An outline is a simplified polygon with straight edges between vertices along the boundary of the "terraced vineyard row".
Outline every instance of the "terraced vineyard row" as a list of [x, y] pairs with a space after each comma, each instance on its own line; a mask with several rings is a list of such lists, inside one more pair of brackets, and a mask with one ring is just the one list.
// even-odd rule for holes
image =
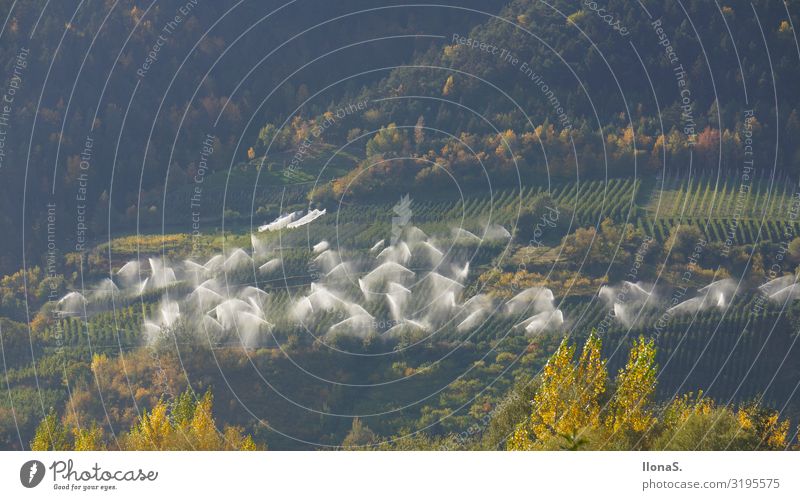
[[65, 318], [58, 320], [45, 331], [44, 336], [49, 346], [55, 348], [90, 347], [102, 351], [117, 345], [127, 346], [140, 344], [143, 314], [154, 314], [157, 307], [157, 301], [138, 305], [119, 307], [114, 311], [100, 313], [85, 320], [75, 317]]
[[[520, 208], [526, 206], [538, 195], [545, 192], [545, 188], [538, 186], [521, 190], [508, 189], [495, 192], [493, 196], [471, 196], [464, 202], [460, 199], [444, 199], [437, 201], [421, 201], [411, 200], [411, 222], [420, 225], [428, 222], [443, 221], [451, 225], [463, 219], [468, 229], [477, 229], [479, 222], [490, 219], [494, 222], [502, 224], [512, 224], [516, 221]], [[582, 224], [594, 224], [602, 218], [611, 217], [620, 220], [626, 218], [639, 189], [639, 182], [628, 179], [612, 179], [607, 182], [595, 181], [554, 186], [550, 194], [561, 205], [575, 210], [577, 220]], [[340, 224], [351, 222], [372, 224], [391, 217], [392, 209], [397, 200], [393, 200], [389, 203], [370, 205], [342, 206], [337, 213], [319, 219], [319, 224], [333, 224], [335, 219]]]
[[796, 181], [781, 172], [774, 180], [763, 174], [756, 179], [739, 177], [734, 173], [726, 173], [717, 177], [715, 172], [693, 173], [691, 177], [680, 173], [668, 176], [662, 184], [660, 180], [656, 182], [647, 207], [648, 214], [653, 217], [664, 218], [697, 217], [753, 219], [759, 219], [763, 216], [773, 219], [786, 220], [791, 219], [793, 197], [796, 203], [796, 196], [791, 187], [797, 185]]
[[671, 229], [679, 225], [699, 227], [707, 241], [724, 242], [729, 239], [736, 245], [750, 244], [767, 241], [777, 242], [790, 240], [800, 233], [800, 222], [796, 221], [768, 220], [763, 221], [751, 219], [744, 220], [728, 219], [707, 219], [690, 217], [682, 220], [675, 218], [651, 219], [641, 218], [637, 220], [636, 224], [644, 233], [654, 237], [660, 241], [665, 240], [669, 235]]

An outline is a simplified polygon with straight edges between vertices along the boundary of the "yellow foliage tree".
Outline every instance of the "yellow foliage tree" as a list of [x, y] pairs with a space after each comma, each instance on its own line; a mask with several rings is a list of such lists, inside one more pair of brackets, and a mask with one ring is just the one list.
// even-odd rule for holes
[[647, 341], [641, 336], [632, 346], [626, 366], [620, 370], [616, 380], [616, 390], [610, 404], [610, 414], [608, 418], [608, 425], [615, 432], [626, 431], [643, 432], [650, 428], [655, 422], [650, 405], [652, 396], [656, 386], [655, 344], [653, 340]]
[[781, 421], [779, 412], [761, 406], [755, 402], [751, 402], [740, 407], [737, 416], [741, 428], [745, 431], [750, 431], [754, 433], [755, 437], [759, 442], [759, 448], [774, 449], [783, 449], [786, 447], [789, 428], [789, 420]]
[[713, 400], [704, 396], [702, 390], [695, 395], [691, 393], [675, 398], [666, 408], [662, 420], [665, 427], [669, 428], [678, 426], [692, 415], [697, 414], [704, 416], [710, 415], [713, 410], [714, 404]]
[[[150, 411], [144, 411], [127, 434], [123, 435], [118, 442], [120, 450], [164, 451], [169, 450], [226, 450], [253, 451], [259, 449], [250, 435], [245, 435], [241, 427], [227, 426], [218, 431], [213, 415], [213, 398], [209, 389], [199, 401], [191, 391], [187, 390], [177, 398], [171, 401], [160, 400]], [[89, 427], [79, 427], [65, 426], [52, 409], [40, 423], [31, 442], [32, 450], [79, 451], [102, 450], [109, 448], [103, 439], [103, 429], [93, 422]], [[93, 364], [102, 364], [104, 359], [101, 355], [93, 359]]]
[[170, 412], [167, 402], [161, 400], [150, 413], [144, 412], [138, 424], [134, 425], [129, 433], [123, 440], [122, 447], [131, 450], [233, 450], [250, 451], [258, 449], [251, 437], [243, 434], [242, 429], [228, 425], [222, 431], [218, 431], [213, 415], [213, 396], [208, 390], [199, 401], [195, 401], [193, 394], [187, 389], [175, 402]]
[[506, 444], [508, 450], [566, 449], [575, 450], [580, 448], [603, 449], [711, 450], [782, 450], [788, 448], [789, 420], [781, 420], [779, 412], [755, 402], [742, 405], [737, 409], [728, 405], [718, 405], [701, 392], [687, 394], [673, 399], [663, 410], [656, 413], [653, 400], [656, 384], [655, 342], [641, 337], [632, 345], [626, 365], [616, 377], [616, 388], [607, 405], [601, 405], [607, 382], [606, 366], [600, 356], [601, 341], [592, 334], [585, 344], [579, 360], [574, 361], [576, 347], [564, 340], [545, 366], [531, 404], [531, 411], [527, 418], [517, 425]]
[[216, 450], [222, 448], [222, 442], [220, 434], [217, 431], [214, 420], [211, 413], [212, 407], [212, 397], [210, 392], [206, 392], [204, 396], [198, 403], [195, 409], [190, 425], [190, 441], [194, 448], [200, 450]]
[[582, 351], [577, 367], [577, 379], [574, 389], [576, 402], [570, 407], [572, 419], [563, 430], [572, 433], [583, 427], [590, 426], [597, 426], [600, 421], [600, 399], [605, 391], [607, 380], [607, 373], [604, 361], [601, 356], [602, 342], [593, 332], [587, 340]]
[[172, 427], [167, 414], [167, 406], [165, 402], [161, 400], [150, 412], [144, 411], [138, 423], [133, 426], [124, 440], [123, 447], [130, 450], [165, 450], [169, 449], [174, 436]]
[[390, 123], [385, 127], [381, 127], [367, 143], [366, 148], [367, 157], [390, 154], [395, 155], [399, 155], [408, 150], [409, 145], [407, 135], [403, 129], [397, 127], [396, 123]]
[[103, 441], [102, 429], [95, 424], [94, 424], [87, 428], [80, 429], [74, 427], [73, 432], [74, 441], [73, 450], [76, 451], [88, 451], [103, 450], [106, 448]]
[[446, 81], [443, 87], [442, 94], [445, 96], [449, 96], [453, 91], [455, 86], [454, 79], [452, 75], [450, 75], [446, 80]]
[[69, 449], [68, 434], [66, 430], [58, 418], [54, 410], [51, 409], [49, 413], [44, 417], [37, 428], [33, 439], [31, 442], [31, 449], [34, 451], [61, 451]]

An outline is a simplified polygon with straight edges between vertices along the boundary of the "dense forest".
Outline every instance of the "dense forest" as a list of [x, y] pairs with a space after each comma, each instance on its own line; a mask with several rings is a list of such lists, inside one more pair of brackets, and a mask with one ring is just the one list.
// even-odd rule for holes
[[800, 123], [798, 1], [448, 1], [405, 4], [393, 0], [214, 2], [188, 1], [3, 2], [0, 52], [6, 82], [0, 125], [0, 231], [9, 236], [0, 243], [0, 348], [3, 365], [0, 404], [0, 449], [79, 450], [447, 449], [536, 450], [788, 449], [796, 447], [800, 418], [800, 284]]

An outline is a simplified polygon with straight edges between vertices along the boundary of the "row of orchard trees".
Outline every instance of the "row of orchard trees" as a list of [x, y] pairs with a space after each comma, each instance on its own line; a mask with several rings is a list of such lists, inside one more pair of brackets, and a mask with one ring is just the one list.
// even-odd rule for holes
[[127, 433], [109, 438], [95, 422], [88, 427], [68, 426], [63, 424], [53, 410], [40, 423], [31, 444], [31, 449], [37, 451], [53, 450], [58, 451], [72, 450], [83, 451], [115, 449], [124, 450], [231, 450], [250, 451], [259, 449], [249, 435], [245, 435], [240, 427], [228, 426], [218, 429], [212, 414], [213, 400], [210, 389], [200, 399], [188, 389], [173, 401], [160, 400], [149, 412], [145, 411]]
[[620, 450], [640, 449], [645, 450], [782, 450], [789, 446], [789, 421], [781, 418], [779, 412], [764, 407], [755, 401], [735, 407], [720, 405], [702, 394], [681, 396], [659, 406], [654, 399], [658, 371], [655, 361], [656, 349], [653, 341], [640, 338], [632, 346], [627, 363], [619, 372], [613, 382], [609, 378], [605, 362], [601, 356], [601, 339], [590, 335], [576, 360], [576, 346], [565, 339], [546, 365], [526, 416], [514, 429], [506, 447], [511, 450], [593, 449]]
[[795, 184], [789, 175], [778, 173], [774, 177], [765, 175], [763, 170], [759, 179], [741, 178], [726, 172], [720, 179], [715, 170], [706, 170], [699, 173], [681, 172], [661, 183], [657, 183], [657, 191], [650, 201], [649, 210], [659, 212], [662, 217], [686, 216], [704, 217], [710, 214], [716, 217], [726, 217], [759, 218], [763, 216], [780, 219], [790, 218], [794, 196], [789, 187]]
[[677, 217], [670, 217], [666, 218], [652, 219], [641, 218], [637, 219], [637, 227], [647, 234], [660, 241], [666, 241], [675, 227], [697, 227], [700, 233], [707, 241], [725, 243], [729, 238], [734, 244], [741, 245], [765, 242], [765, 241], [780, 242], [784, 241], [787, 236], [800, 233], [800, 224], [788, 221], [750, 219], [718, 218], [710, 219], [690, 217], [683, 218]]

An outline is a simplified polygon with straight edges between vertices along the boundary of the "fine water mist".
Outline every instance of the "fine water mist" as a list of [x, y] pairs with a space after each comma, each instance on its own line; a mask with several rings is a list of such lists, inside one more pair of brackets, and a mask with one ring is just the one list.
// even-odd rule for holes
[[604, 302], [607, 307], [613, 311], [615, 319], [627, 327], [633, 326], [636, 317], [644, 308], [658, 305], [654, 292], [653, 285], [641, 282], [634, 283], [629, 281], [622, 281], [618, 286], [605, 285], [601, 287], [598, 293], [599, 298]]

